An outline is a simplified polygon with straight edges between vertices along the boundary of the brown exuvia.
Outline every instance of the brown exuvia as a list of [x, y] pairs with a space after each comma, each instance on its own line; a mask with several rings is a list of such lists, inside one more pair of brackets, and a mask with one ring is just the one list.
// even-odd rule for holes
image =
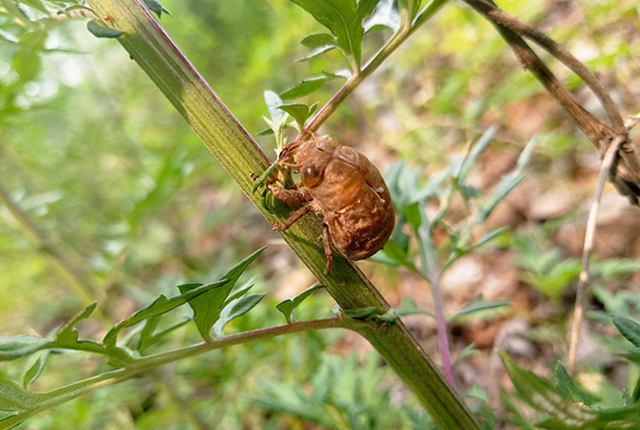
[[[293, 189], [278, 188], [270, 185], [269, 188], [277, 199], [292, 205], [304, 205], [281, 224], [273, 223], [273, 230], [284, 231], [309, 211], [320, 213], [323, 222], [323, 241], [327, 262], [324, 273], [328, 276], [333, 260], [331, 242], [337, 251], [352, 260], [358, 260], [368, 258], [381, 249], [392, 233], [395, 222], [395, 212], [389, 191], [378, 169], [362, 154], [351, 148], [339, 145], [334, 137], [325, 135], [306, 141], [297, 140], [285, 146], [279, 159], [281, 165], [298, 168], [301, 175], [302, 182]], [[292, 155], [293, 163], [286, 163]], [[296, 189], [304, 186], [302, 192]]]

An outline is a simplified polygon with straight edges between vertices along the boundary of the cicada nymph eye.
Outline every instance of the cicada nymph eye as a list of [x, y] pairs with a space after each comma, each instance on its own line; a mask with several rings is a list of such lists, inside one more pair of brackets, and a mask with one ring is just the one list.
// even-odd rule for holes
[[317, 185], [321, 181], [323, 174], [323, 172], [318, 165], [314, 164], [310, 164], [303, 166], [301, 171], [302, 181], [305, 186], [309, 187], [313, 187]]

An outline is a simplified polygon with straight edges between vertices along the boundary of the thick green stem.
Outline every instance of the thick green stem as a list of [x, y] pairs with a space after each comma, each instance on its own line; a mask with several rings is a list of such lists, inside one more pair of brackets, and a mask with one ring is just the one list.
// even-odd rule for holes
[[[252, 173], [259, 174], [271, 164], [269, 160], [225, 106], [140, 0], [87, 0], [97, 16], [111, 16], [107, 24], [125, 32], [118, 40], [131, 56], [149, 76], [190, 125], [223, 166], [236, 181], [246, 195], [262, 212], [268, 221], [282, 222], [281, 218], [268, 212], [262, 205], [261, 195], [252, 192]], [[401, 378], [418, 396], [429, 413], [442, 428], [469, 430], [479, 428], [477, 421], [464, 402], [444, 379], [433, 363], [400, 321], [392, 325], [370, 326], [362, 333], [375, 347]], [[323, 274], [325, 263], [319, 218], [312, 216], [306, 216], [281, 235], [343, 309], [374, 307], [380, 315], [390, 309], [388, 304], [354, 263], [336, 255], [330, 277]]]

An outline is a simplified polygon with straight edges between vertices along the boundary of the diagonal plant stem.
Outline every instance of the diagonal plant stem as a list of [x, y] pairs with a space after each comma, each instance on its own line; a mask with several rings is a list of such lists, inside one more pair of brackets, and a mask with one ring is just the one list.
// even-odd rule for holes
[[[253, 184], [252, 174], [263, 172], [269, 166], [270, 161], [228, 110], [186, 57], [171, 39], [141, 0], [87, 0], [98, 17], [110, 16], [110, 20], [104, 24], [124, 32], [118, 40], [131, 56], [150, 77], [202, 140], [249, 198], [270, 222], [281, 222], [282, 218], [268, 212], [262, 203], [262, 196], [252, 192]], [[435, 365], [399, 319], [395, 324], [368, 325], [359, 331], [376, 349], [404, 382], [416, 395], [427, 411], [442, 428], [468, 430], [479, 429], [479, 423], [461, 398], [446, 381]], [[306, 216], [281, 235], [343, 309], [374, 308], [378, 314], [384, 314], [390, 306], [354, 263], [336, 255], [330, 277], [323, 274], [325, 262], [319, 218]], [[444, 4], [443, 0], [434, 0], [433, 4]]]
[[568, 373], [572, 375], [575, 368], [579, 335], [584, 312], [584, 300], [585, 292], [589, 278], [589, 267], [590, 259], [593, 247], [597, 216], [605, 182], [610, 173], [613, 162], [623, 141], [623, 137], [616, 137], [611, 143], [602, 161], [596, 190], [592, 202], [588, 218], [582, 257], [582, 265], [577, 286], [576, 301], [571, 331], [568, 358]]

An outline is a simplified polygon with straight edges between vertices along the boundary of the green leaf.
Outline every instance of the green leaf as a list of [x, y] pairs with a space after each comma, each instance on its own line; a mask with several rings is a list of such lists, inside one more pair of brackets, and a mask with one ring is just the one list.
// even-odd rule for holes
[[54, 339], [43, 338], [31, 335], [15, 335], [17, 336], [4, 337], [0, 337], [0, 361], [7, 361], [17, 359], [34, 353], [49, 346], [54, 343]]
[[150, 346], [153, 338], [153, 334], [155, 331], [160, 321], [161, 316], [155, 316], [147, 319], [143, 328], [140, 333], [140, 338], [136, 347], [137, 351], [141, 351], [145, 349]]
[[[108, 332], [104, 339], [104, 345], [108, 348], [115, 348], [118, 333], [124, 329], [132, 326], [150, 318], [164, 314], [206, 293], [219, 290], [230, 282], [229, 280], [222, 280], [215, 283], [205, 285], [197, 284], [185, 284], [190, 288], [185, 288], [184, 294], [167, 299], [165, 295], [160, 295], [153, 303], [141, 309], [128, 318], [120, 322]], [[177, 287], [182, 290], [182, 286]]]
[[474, 244], [473, 244], [472, 248], [476, 249], [480, 247], [489, 242], [501, 234], [509, 230], [509, 226], [506, 226], [501, 228], [488, 232]]
[[145, 5], [160, 18], [161, 18], [162, 13], [164, 12], [170, 16], [171, 16], [171, 13], [161, 4], [159, 0], [144, 0]]
[[640, 401], [640, 375], [636, 381], [632, 397], [634, 403], [639, 403]]
[[23, 377], [23, 386], [26, 387], [37, 380], [40, 376], [44, 369], [50, 354], [50, 350], [44, 350], [34, 356], [35, 360], [25, 373]]
[[9, 411], [14, 411], [23, 412], [29, 410], [32, 406], [38, 402], [38, 396], [30, 391], [23, 388], [8, 379], [0, 377], [0, 410]]
[[460, 183], [464, 183], [471, 169], [476, 162], [479, 156], [486, 148], [499, 128], [497, 125], [492, 125], [485, 131], [475, 144], [471, 147], [469, 152], [465, 158], [461, 167], [458, 173], [455, 177]]
[[485, 390], [481, 389], [478, 383], [475, 383], [464, 395], [465, 398], [471, 398], [479, 400], [483, 402], [487, 402], [488, 398], [487, 394]]
[[612, 319], [614, 324], [620, 333], [635, 346], [640, 348], [640, 324], [639, 324], [632, 320], [624, 317], [614, 316]]
[[378, 5], [373, 14], [364, 23], [365, 34], [385, 28], [390, 28], [396, 33], [400, 27], [401, 21], [401, 17], [394, 0], [382, 0]]
[[21, 82], [31, 81], [36, 78], [42, 67], [42, 61], [41, 56], [48, 33], [45, 29], [30, 31], [23, 36], [18, 43], [18, 50], [13, 59], [13, 68], [20, 77]]
[[313, 93], [323, 88], [327, 80], [325, 76], [316, 78], [305, 80], [300, 83], [292, 88], [280, 94], [281, 99], [294, 99], [302, 97]]
[[[213, 289], [197, 298], [189, 303], [194, 311], [194, 320], [202, 337], [206, 340], [211, 340], [211, 328], [220, 317], [221, 312], [225, 304], [230, 293], [238, 279], [250, 264], [267, 248], [263, 247], [241, 261], [222, 277], [220, 288]], [[190, 283], [179, 287], [181, 292], [185, 292], [194, 288]]]
[[88, 21], [87, 26], [88, 31], [96, 37], [99, 38], [118, 38], [124, 34], [124, 32], [113, 28], [108, 27], [102, 24], [96, 19], [91, 19], [93, 20]]
[[499, 202], [503, 200], [524, 178], [523, 171], [538, 140], [535, 135], [527, 144], [525, 148], [520, 155], [515, 168], [510, 172], [503, 176], [499, 183], [492, 191], [488, 198], [480, 205], [477, 218], [479, 223], [485, 221]]
[[281, 98], [274, 92], [269, 90], [265, 90], [263, 94], [268, 111], [272, 121], [272, 125], [271, 129], [277, 133], [277, 129], [286, 121], [286, 113], [281, 110], [276, 109], [284, 103]]
[[327, 33], [311, 33], [302, 39], [300, 42], [301, 45], [311, 48], [318, 48], [328, 46], [337, 46], [337, 39], [331, 35]]
[[291, 297], [280, 302], [275, 306], [277, 310], [283, 314], [287, 322], [288, 323], [295, 322], [295, 318], [294, 316], [296, 308], [308, 297], [314, 292], [325, 287], [322, 285], [316, 284], [307, 289], [298, 295]]
[[[183, 326], [193, 320], [190, 318], [186, 318], [181, 321], [170, 326], [165, 329], [158, 332], [152, 335], [148, 334], [144, 336], [141, 335], [140, 341], [135, 349], [141, 352], [164, 338], [168, 334], [177, 329]], [[142, 332], [146, 329], [150, 322], [156, 318], [155, 317], [148, 320]]]
[[476, 347], [476, 346], [475, 342], [472, 342], [472, 343], [468, 345], [459, 352], [456, 357], [454, 361], [454, 364], [473, 356], [479, 353], [480, 352]]
[[373, 320], [387, 323], [392, 324], [396, 322], [399, 316], [395, 311], [394, 309], [390, 309], [383, 314], [373, 314], [372, 317]]
[[395, 313], [399, 316], [404, 316], [408, 315], [421, 314], [430, 316], [435, 318], [435, 316], [430, 312], [422, 309], [418, 307], [414, 300], [410, 296], [405, 296], [402, 300], [401, 306], [399, 308], [395, 308]]
[[377, 261], [381, 261], [393, 265], [400, 265], [406, 267], [415, 272], [417, 271], [413, 263], [407, 259], [406, 254], [406, 250], [396, 243], [394, 240], [390, 239], [384, 246], [383, 251], [383, 255], [390, 261], [381, 260], [378, 258], [376, 258]]
[[558, 361], [555, 367], [554, 371], [557, 381], [557, 390], [559, 394], [568, 399], [574, 401], [581, 401], [581, 396], [571, 377], [567, 371], [562, 364]]
[[223, 335], [224, 327], [232, 320], [243, 315], [248, 312], [260, 302], [265, 295], [265, 293], [257, 293], [255, 294], [251, 294], [238, 299], [231, 303], [228, 312], [223, 312], [220, 318], [214, 326], [214, 332], [217, 337]]
[[285, 104], [277, 107], [280, 109], [288, 113], [298, 124], [302, 128], [304, 128], [305, 123], [315, 110], [317, 106], [317, 102], [311, 106], [300, 103], [296, 103], [292, 104]]
[[581, 428], [596, 419], [597, 415], [594, 411], [588, 410], [560, 396], [549, 381], [538, 376], [527, 370], [520, 367], [504, 352], [499, 353], [507, 370], [512, 382], [525, 401], [531, 406], [548, 414], [553, 417], [563, 417], [563, 421], [572, 423], [571, 427], [557, 427], [576, 429]]
[[335, 79], [344, 79], [348, 80], [353, 76], [352, 72], [346, 69], [342, 69], [334, 73], [325, 71], [322, 71], [322, 74], [330, 80]]
[[327, 45], [325, 46], [313, 49], [307, 56], [297, 59], [296, 62], [303, 62], [308, 61], [312, 59], [330, 51], [331, 51], [337, 47], [331, 45]]
[[511, 302], [504, 301], [500, 301], [482, 302], [483, 298], [482, 294], [478, 294], [469, 304], [455, 313], [455, 314], [448, 318], [449, 323], [450, 322], [464, 315], [468, 315], [477, 312], [485, 310], [497, 308], [511, 305]]
[[359, 71], [361, 63], [361, 57], [362, 39], [364, 31], [362, 23], [363, 19], [370, 15], [377, 4], [379, 0], [361, 0], [357, 3], [353, 0], [290, 0], [308, 12], [321, 24], [331, 31], [337, 41], [337, 45], [351, 64], [353, 69]]
[[74, 342], [78, 339], [78, 335], [75, 327], [79, 322], [88, 318], [93, 312], [97, 306], [97, 302], [87, 306], [87, 307], [75, 317], [66, 324], [60, 328], [55, 338], [57, 342], [63, 342], [68, 339], [72, 339]]

